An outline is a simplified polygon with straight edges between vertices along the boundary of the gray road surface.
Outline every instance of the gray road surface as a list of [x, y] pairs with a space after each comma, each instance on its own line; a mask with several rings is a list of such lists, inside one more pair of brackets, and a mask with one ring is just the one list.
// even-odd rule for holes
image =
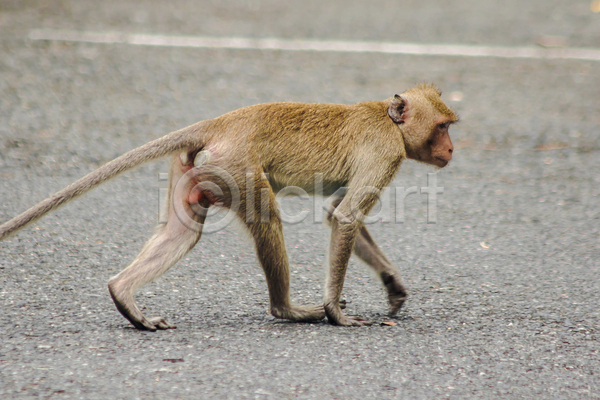
[[[265, 282], [249, 239], [234, 227], [203, 237], [197, 248], [162, 278], [139, 291], [138, 301], [149, 315], [160, 314], [179, 326], [176, 330], [153, 333], [135, 331], [116, 311], [106, 289], [106, 281], [129, 263], [151, 233], [157, 219], [159, 172], [166, 172], [166, 162], [153, 163], [127, 173], [52, 214], [0, 244], [0, 394], [4, 398], [273, 398], [409, 398], [526, 398], [600, 399], [600, 61], [539, 60], [170, 48], [31, 41], [26, 38], [31, 29], [42, 28], [196, 35], [398, 41], [432, 43], [533, 46], [549, 37], [575, 47], [600, 48], [600, 13], [590, 12], [590, 1], [475, 2], [309, 1], [91, 1], [87, 0], [33, 1], [5, 0], [0, 2], [0, 221], [5, 221], [107, 161], [171, 130], [247, 105], [267, 101], [352, 102], [386, 98], [421, 81], [435, 82], [463, 120], [451, 131], [457, 149], [452, 164], [437, 175], [444, 192], [438, 200], [438, 224], [426, 224], [426, 195], [410, 194], [405, 203], [405, 223], [374, 224], [370, 229], [389, 258], [400, 266], [411, 294], [406, 308], [394, 319], [386, 314], [385, 294], [375, 276], [356, 260], [351, 261], [344, 290], [348, 311], [376, 321], [372, 327], [345, 329], [323, 323], [297, 324], [278, 321], [267, 314], [268, 300]], [[292, 299], [301, 304], [319, 303], [322, 295], [327, 229], [309, 221], [284, 228], [292, 271]], [[426, 187], [429, 167], [406, 161], [393, 186]], [[283, 202], [282, 207], [306, 207], [306, 203]]]

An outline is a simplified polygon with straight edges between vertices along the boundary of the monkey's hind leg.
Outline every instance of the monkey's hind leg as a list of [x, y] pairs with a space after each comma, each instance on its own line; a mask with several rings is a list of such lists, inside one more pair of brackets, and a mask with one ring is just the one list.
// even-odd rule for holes
[[248, 223], [248, 227], [254, 239], [258, 258], [265, 273], [270, 299], [270, 312], [274, 317], [299, 322], [306, 322], [317, 321], [326, 317], [323, 305], [307, 306], [292, 305], [289, 297], [290, 281], [288, 258], [284, 242], [281, 219], [278, 214], [274, 193], [269, 189], [268, 207], [269, 211], [268, 221], [262, 222]]
[[120, 273], [109, 280], [108, 286], [110, 294], [119, 312], [138, 329], [143, 330], [169, 329], [176, 328], [161, 317], [149, 318], [145, 317], [136, 305], [133, 297], [136, 289], [150, 282], [163, 274], [178, 261], [195, 245], [199, 238], [199, 234], [184, 227], [176, 226], [169, 221], [166, 226], [159, 227], [159, 231], [148, 241], [140, 253], [132, 263]]
[[[181, 190], [175, 190], [178, 181], [182, 176], [184, 170], [178, 156], [172, 159], [168, 208], [168, 220], [166, 224], [158, 227], [158, 231], [145, 245], [142, 250], [132, 263], [120, 273], [109, 280], [108, 286], [110, 294], [119, 312], [134, 325], [137, 329], [154, 331], [158, 329], [171, 329], [176, 327], [160, 317], [150, 318], [145, 317], [135, 303], [133, 296], [138, 288], [150, 282], [163, 274], [193, 248], [201, 236], [201, 231], [210, 203], [206, 198], [200, 198], [201, 209], [192, 210], [189, 203], [191, 188], [195, 182], [191, 181]], [[184, 207], [176, 214], [174, 203]]]

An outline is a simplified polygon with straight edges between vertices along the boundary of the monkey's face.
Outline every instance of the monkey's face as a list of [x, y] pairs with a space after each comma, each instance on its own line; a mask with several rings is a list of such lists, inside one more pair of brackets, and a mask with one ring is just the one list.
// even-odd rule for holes
[[448, 131], [448, 127], [442, 127], [441, 124], [436, 127], [427, 140], [416, 146], [412, 143], [406, 143], [406, 153], [408, 158], [441, 168], [445, 167], [452, 160], [453, 146]]
[[451, 160], [453, 155], [453, 145], [449, 133], [449, 127], [454, 121], [454, 119], [445, 117], [439, 117], [431, 120], [433, 123], [429, 125], [428, 129], [424, 129], [422, 120], [417, 123], [409, 119], [403, 127], [403, 132], [406, 154], [408, 158], [435, 166], [441, 168], [445, 167]]
[[445, 167], [452, 159], [453, 151], [453, 145], [450, 138], [449, 131], [449, 126], [454, 121], [445, 121], [438, 124], [433, 130], [425, 148], [428, 149], [430, 153], [430, 160], [426, 161], [427, 162], [441, 168]]

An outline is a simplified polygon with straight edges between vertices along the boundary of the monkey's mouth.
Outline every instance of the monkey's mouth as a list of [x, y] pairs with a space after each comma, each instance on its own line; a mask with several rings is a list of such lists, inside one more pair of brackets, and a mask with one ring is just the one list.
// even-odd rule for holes
[[449, 162], [451, 160], [445, 160], [441, 158], [435, 157], [433, 158], [437, 161], [436, 166], [440, 167], [441, 168], [445, 167]]

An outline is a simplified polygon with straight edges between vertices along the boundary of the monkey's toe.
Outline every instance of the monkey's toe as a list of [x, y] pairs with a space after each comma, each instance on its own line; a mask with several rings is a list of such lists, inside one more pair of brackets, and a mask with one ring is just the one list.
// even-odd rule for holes
[[347, 316], [347, 318], [351, 321], [352, 325], [349, 326], [369, 326], [373, 325], [373, 322], [371, 321], [366, 320], [360, 317], [354, 316]]
[[128, 318], [133, 325], [139, 330], [145, 330], [155, 332], [153, 331], [159, 330], [176, 329], [176, 326], [167, 322], [164, 318], [160, 317], [147, 318], [143, 317], [140, 319], [135, 321]]
[[361, 326], [371, 326], [373, 323], [362, 318], [357, 316], [343, 315], [334, 321], [332, 319], [328, 319], [330, 323], [340, 326], [346, 326], [350, 327]]
[[169, 329], [176, 329], [176, 326], [167, 322], [164, 318], [160, 317], [149, 318], [148, 322], [153, 325], [156, 329], [164, 330]]

